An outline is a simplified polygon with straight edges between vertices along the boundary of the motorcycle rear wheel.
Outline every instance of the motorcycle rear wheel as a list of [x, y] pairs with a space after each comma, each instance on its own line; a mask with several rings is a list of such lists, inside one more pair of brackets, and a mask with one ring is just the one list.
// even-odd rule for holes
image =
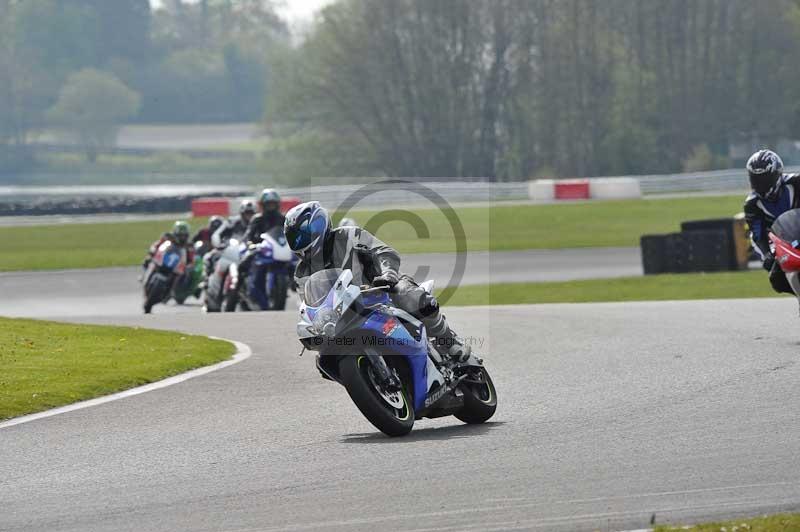
[[370, 374], [372, 370], [367, 358], [361, 354], [357, 356], [344, 356], [339, 363], [339, 374], [348, 393], [357, 407], [370, 423], [386, 435], [393, 437], [406, 435], [412, 430], [415, 419], [414, 408], [404, 385], [400, 392], [395, 392], [394, 400], [399, 401], [400, 408], [396, 408], [388, 402]]
[[484, 367], [479, 370], [484, 383], [463, 382], [459, 387], [463, 393], [464, 405], [454, 416], [465, 423], [470, 424], [480, 424], [485, 422], [493, 416], [496, 410], [497, 404], [497, 394], [492, 379]]

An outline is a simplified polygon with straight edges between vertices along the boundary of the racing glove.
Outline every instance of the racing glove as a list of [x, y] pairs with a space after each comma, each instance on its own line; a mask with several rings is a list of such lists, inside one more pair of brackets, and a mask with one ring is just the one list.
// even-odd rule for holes
[[394, 287], [399, 281], [399, 277], [396, 271], [390, 270], [386, 270], [380, 275], [374, 278], [371, 284], [376, 287]]

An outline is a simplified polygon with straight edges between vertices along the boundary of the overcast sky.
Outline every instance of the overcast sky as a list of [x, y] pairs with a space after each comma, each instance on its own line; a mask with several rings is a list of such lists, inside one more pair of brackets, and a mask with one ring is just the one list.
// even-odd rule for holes
[[[314, 12], [333, 1], [334, 0], [280, 0], [276, 3], [280, 6], [278, 12], [292, 22], [301, 21], [310, 19]], [[162, 5], [162, 0], [150, 0], [151, 6], [156, 7]], [[190, 1], [198, 1], [196, 0], [187, 0]]]

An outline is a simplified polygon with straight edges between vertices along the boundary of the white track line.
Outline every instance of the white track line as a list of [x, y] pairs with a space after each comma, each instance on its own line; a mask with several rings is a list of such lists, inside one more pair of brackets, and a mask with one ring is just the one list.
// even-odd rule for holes
[[112, 394], [40, 412], [14, 418], [0, 423], [0, 429], [6, 428], [25, 423], [114, 401], [167, 387], [233, 365], [249, 358], [252, 354], [251, 348], [244, 343], [220, 338], [210, 337], [214, 339], [225, 340], [235, 345], [237, 350], [232, 358], [216, 364], [199, 368], [158, 381]]

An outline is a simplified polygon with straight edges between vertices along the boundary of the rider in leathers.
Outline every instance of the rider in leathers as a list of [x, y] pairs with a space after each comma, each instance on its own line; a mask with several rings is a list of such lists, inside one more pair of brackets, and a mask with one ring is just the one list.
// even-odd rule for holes
[[771, 285], [776, 292], [793, 293], [784, 273], [776, 262], [770, 248], [769, 233], [774, 221], [786, 211], [800, 207], [800, 174], [783, 174], [783, 161], [773, 151], [764, 149], [758, 151], [751, 156], [746, 165], [752, 190], [746, 199], [744, 205], [744, 211], [747, 223], [750, 229], [753, 248], [763, 262], [763, 267], [770, 272], [769, 277]]
[[[392, 300], [398, 308], [404, 310], [423, 322], [429, 335], [435, 338], [435, 348], [442, 354], [460, 361], [466, 360], [470, 353], [470, 346], [455, 334], [440, 311], [436, 298], [424, 290], [409, 275], [400, 275], [399, 271], [401, 260], [399, 254], [392, 248], [364, 229], [352, 226], [332, 228], [329, 215], [316, 201], [296, 206], [287, 213], [285, 230], [288, 244], [302, 260], [296, 266], [295, 274], [299, 295], [303, 298], [303, 287], [308, 277], [319, 270], [337, 268], [353, 270], [353, 283], [389, 287]], [[307, 235], [309, 228], [319, 234], [312, 245], [303, 245], [308, 243]]]
[[[275, 190], [267, 188], [262, 191], [259, 197], [260, 213], [253, 216], [247, 228], [244, 238], [249, 247], [248, 251], [242, 259], [239, 265], [239, 283], [248, 278], [256, 252], [256, 245], [262, 242], [262, 234], [267, 233], [275, 227], [283, 227], [285, 219], [280, 210], [280, 196]], [[267, 310], [269, 306], [266, 290], [266, 276], [255, 276], [248, 285], [249, 295], [259, 306], [263, 310]]]
[[256, 214], [256, 206], [254, 201], [248, 199], [242, 201], [239, 210], [239, 215], [231, 217], [218, 226], [216, 230], [211, 236], [211, 240], [212, 251], [206, 254], [204, 258], [204, 272], [207, 279], [212, 274], [224, 248], [228, 245], [228, 241], [233, 238], [241, 240], [247, 231], [250, 222]]
[[285, 220], [284, 216], [280, 213], [280, 197], [278, 193], [271, 189], [264, 189], [259, 198], [259, 203], [261, 208], [261, 212], [253, 217], [248, 226], [244, 240], [249, 244], [254, 243], [260, 243], [262, 239], [261, 235], [268, 232], [275, 227], [283, 227]]

